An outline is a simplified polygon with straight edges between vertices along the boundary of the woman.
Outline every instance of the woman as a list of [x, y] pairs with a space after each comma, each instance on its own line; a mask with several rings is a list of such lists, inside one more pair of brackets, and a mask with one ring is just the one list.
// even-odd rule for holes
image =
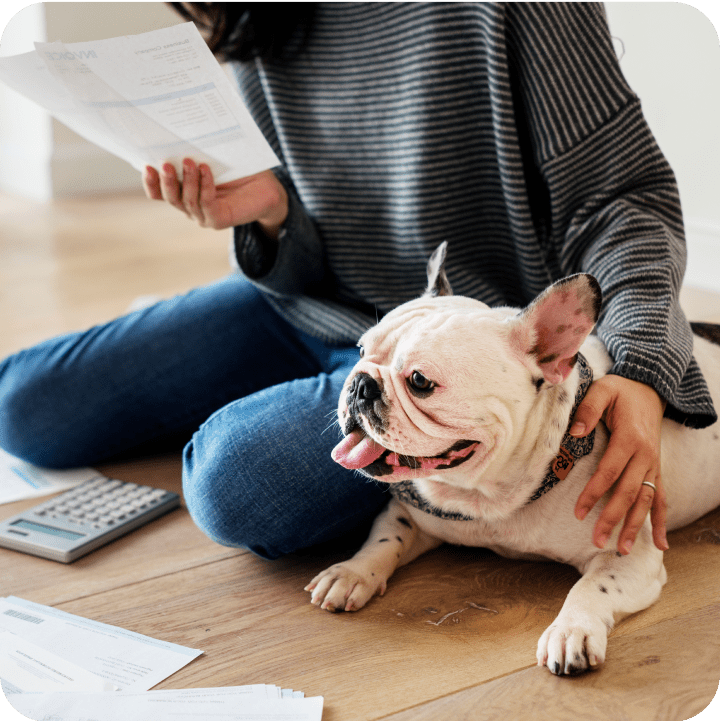
[[242, 95], [282, 163], [278, 169], [215, 187], [209, 168], [185, 160], [181, 179], [170, 165], [146, 170], [143, 180], [148, 197], [169, 202], [205, 228], [233, 228], [233, 250], [240, 272], [221, 282], [91, 330], [51, 341], [6, 360], [0, 378], [3, 425], [0, 446], [43, 465], [87, 465], [155, 438], [196, 431], [184, 451], [184, 494], [193, 519], [213, 540], [274, 558], [369, 523], [387, 499], [382, 486], [362, 479], [331, 462], [330, 451], [339, 437], [332, 416], [344, 378], [357, 359], [356, 339], [377, 317], [422, 291], [426, 258], [442, 240], [449, 240], [447, 272], [455, 292], [493, 304], [525, 305], [552, 281], [578, 271], [593, 273], [602, 286], [606, 304], [597, 329], [615, 361], [611, 374], [595, 383], [576, 413], [571, 433], [586, 436], [602, 417], [611, 431], [611, 441], [598, 469], [576, 503], [581, 520], [607, 490], [614, 490], [592, 534], [600, 548], [624, 518], [617, 550], [627, 553], [650, 508], [656, 546], [665, 550], [665, 498], [659, 467], [659, 428], [663, 414], [698, 428], [717, 418], [693, 355], [691, 332], [677, 301], [685, 260], [682, 218], [674, 179], [617, 64], [601, 5], [582, 3], [420, 3], [300, 4], [186, 3], [176, 8], [209, 30], [212, 49], [231, 60]]

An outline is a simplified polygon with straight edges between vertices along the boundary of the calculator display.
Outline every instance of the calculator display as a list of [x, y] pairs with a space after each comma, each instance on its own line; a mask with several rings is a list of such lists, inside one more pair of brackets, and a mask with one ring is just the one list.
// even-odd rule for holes
[[83, 537], [84, 534], [77, 533], [70, 531], [40, 524], [21, 519], [11, 524], [14, 527], [30, 530], [60, 537], [71, 540], [75, 540]]

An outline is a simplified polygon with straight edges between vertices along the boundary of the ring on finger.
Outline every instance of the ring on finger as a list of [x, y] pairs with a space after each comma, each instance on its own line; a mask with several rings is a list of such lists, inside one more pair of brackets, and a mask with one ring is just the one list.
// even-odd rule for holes
[[654, 490], [653, 491], [657, 492], [657, 487], [652, 483], [648, 481], [643, 481], [642, 484], [650, 487]]

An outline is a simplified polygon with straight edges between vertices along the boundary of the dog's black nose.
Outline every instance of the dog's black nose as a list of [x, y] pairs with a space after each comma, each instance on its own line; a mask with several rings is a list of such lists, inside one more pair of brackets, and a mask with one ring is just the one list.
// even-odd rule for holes
[[363, 401], [371, 402], [376, 399], [381, 397], [382, 392], [378, 382], [366, 373], [359, 373], [353, 380], [349, 389], [350, 395], [357, 401]]

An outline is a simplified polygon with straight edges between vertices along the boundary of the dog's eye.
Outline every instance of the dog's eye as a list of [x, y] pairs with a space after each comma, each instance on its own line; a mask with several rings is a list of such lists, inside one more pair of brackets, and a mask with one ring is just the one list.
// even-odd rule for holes
[[360, 358], [362, 358], [364, 355], [365, 351], [364, 346], [358, 344]]
[[408, 377], [407, 382], [411, 389], [426, 394], [432, 391], [435, 387], [435, 383], [427, 378], [421, 373], [418, 371], [415, 371]]

